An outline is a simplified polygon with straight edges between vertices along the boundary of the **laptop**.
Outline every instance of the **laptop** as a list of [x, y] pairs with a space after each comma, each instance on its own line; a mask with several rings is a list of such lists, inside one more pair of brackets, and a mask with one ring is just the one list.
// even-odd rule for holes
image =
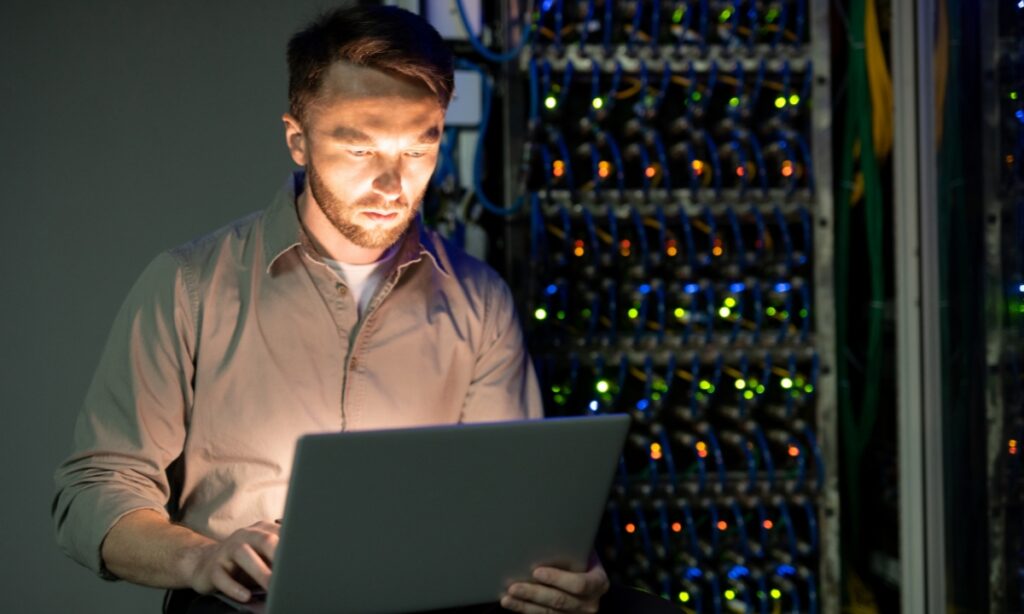
[[549, 565], [576, 571], [585, 570], [629, 424], [627, 414], [308, 435], [298, 441], [271, 583], [265, 599], [243, 605], [221, 596], [244, 612], [279, 614], [415, 612], [497, 601], [511, 582], [529, 579], [534, 566]]

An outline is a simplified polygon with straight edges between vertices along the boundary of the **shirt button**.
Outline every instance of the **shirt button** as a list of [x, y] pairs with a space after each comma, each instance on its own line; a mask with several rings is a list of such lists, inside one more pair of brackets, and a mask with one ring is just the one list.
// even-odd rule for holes
[[339, 283], [336, 284], [336, 289], [339, 295], [344, 296], [347, 292], [347, 287], [343, 284], [339, 282]]
[[350, 367], [352, 371], [358, 371], [358, 365], [359, 367], [358, 359], [354, 357], [354, 358], [351, 359], [350, 363]]

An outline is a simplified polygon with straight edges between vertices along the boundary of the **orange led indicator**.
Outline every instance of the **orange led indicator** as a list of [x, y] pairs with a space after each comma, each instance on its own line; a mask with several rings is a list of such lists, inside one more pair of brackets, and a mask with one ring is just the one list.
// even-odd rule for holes
[[692, 169], [695, 175], [699, 176], [703, 173], [704, 167], [704, 163], [699, 160], [694, 160], [692, 163]]
[[1017, 439], [1010, 439], [1008, 443], [1009, 454], [1016, 455], [1018, 450], [1017, 445]]
[[788, 446], [788, 454], [792, 457], [794, 457], [799, 456], [800, 452], [799, 448], [796, 446], [792, 444]]
[[673, 239], [671, 239], [666, 242], [666, 252], [669, 257], [673, 257], [677, 255], [678, 251], [676, 241]]
[[787, 160], [782, 163], [781, 172], [782, 176], [787, 178], [792, 176], [794, 172], [794, 166], [792, 162]]
[[745, 170], [744, 167], [740, 166], [738, 168], [737, 166], [735, 171], [737, 176], [742, 178], [745, 174]]
[[681, 523], [677, 522], [673, 522], [671, 526], [671, 530], [676, 533], [678, 533], [682, 531], [682, 527]]
[[574, 246], [574, 255], [578, 257], [582, 257], [585, 251], [584, 248], [584, 242], [581, 240], [576, 240]]
[[625, 529], [627, 533], [632, 534], [636, 531], [636, 526], [632, 523], [628, 523], [625, 525]]
[[655, 167], [651, 166], [650, 166], [645, 169], [645, 176], [648, 178], [652, 178], [656, 175], [656, 171]]
[[559, 178], [563, 176], [565, 171], [565, 164], [563, 160], [557, 160], [553, 162], [552, 173], [554, 177]]
[[765, 519], [762, 524], [763, 528], [767, 530], [771, 530], [772, 529], [774, 525], [772, 521], [769, 519]]
[[598, 167], [598, 173], [599, 177], [603, 179], [609, 177], [611, 170], [611, 164], [607, 161], [600, 161]]
[[728, 523], [724, 520], [719, 520], [717, 524], [717, 527], [719, 531], [725, 531], [728, 527]]
[[660, 460], [663, 455], [661, 445], [657, 443], [654, 443], [650, 445], [651, 457], [654, 460]]
[[1009, 154], [1005, 156], [1005, 160], [1007, 165], [1013, 165], [1015, 159], [1014, 155], [1010, 154]]
[[703, 441], [699, 441], [696, 445], [696, 449], [699, 457], [702, 458], [706, 458], [708, 454], [707, 448], [707, 444]]

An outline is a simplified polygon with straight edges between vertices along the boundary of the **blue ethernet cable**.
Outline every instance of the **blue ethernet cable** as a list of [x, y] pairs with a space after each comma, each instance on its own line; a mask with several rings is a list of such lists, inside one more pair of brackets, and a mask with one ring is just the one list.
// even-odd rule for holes
[[746, 13], [749, 23], [749, 32], [747, 42], [748, 51], [753, 51], [756, 44], [756, 38], [758, 31], [758, 21], [757, 4], [756, 0], [749, 0]]
[[613, 399], [613, 403], [617, 404], [624, 389], [629, 369], [629, 364], [627, 356], [624, 353], [620, 358], [617, 380], [618, 386], [617, 391]]
[[726, 470], [723, 453], [716, 437], [713, 427], [708, 426], [707, 433], [707, 439], [709, 440], [713, 455], [715, 459], [719, 484], [723, 491], [726, 489]]
[[805, 168], [805, 175], [807, 178], [807, 188], [813, 192], [815, 186], [815, 182], [813, 161], [807, 141], [803, 134], [799, 132], [793, 132], [803, 159]]
[[[627, 38], [627, 50], [630, 54], [634, 53], [634, 47], [637, 36], [640, 30], [640, 26], [642, 19], [642, 10], [644, 3], [641, 2], [634, 3], [635, 10], [631, 30]], [[658, 10], [656, 7], [655, 12]]]
[[798, 440], [794, 437], [790, 437], [786, 445], [795, 447], [799, 452], [795, 457], [797, 465], [796, 472], [795, 490], [799, 491], [803, 489], [806, 476], [806, 451], [801, 446]]
[[769, 489], [775, 489], [775, 477], [774, 464], [770, 448], [765, 435], [761, 426], [755, 423], [754, 428], [754, 432], [758, 445], [761, 450], [762, 459], [767, 475]]
[[808, 284], [802, 284], [800, 288], [801, 298], [801, 304], [802, 310], [806, 310], [806, 316], [801, 318], [800, 335], [800, 343], [807, 343], [810, 333], [810, 323], [811, 319], [810, 315], [811, 301], [810, 290]]
[[[790, 376], [790, 390], [785, 390], [784, 394], [786, 401], [786, 417], [789, 419], [795, 419], [794, 399], [797, 385], [795, 380], [797, 375], [797, 358], [794, 352], [790, 352], [788, 358], [787, 370]], [[791, 308], [791, 306], [788, 293], [785, 308], [788, 312]], [[804, 393], [801, 389], [800, 394]]]
[[568, 146], [561, 132], [556, 132], [556, 144], [565, 166], [564, 176], [565, 180], [565, 184], [570, 191], [575, 191], [576, 186], [573, 174], [571, 156]]
[[537, 62], [535, 57], [531, 56], [528, 63], [529, 102], [529, 125], [531, 129], [536, 126], [539, 121], [539, 91]]
[[[466, 32], [468, 41], [477, 53], [489, 61], [497, 63], [504, 63], [519, 57], [530, 41], [536, 25], [531, 22], [522, 24], [524, 32], [517, 46], [504, 53], [496, 53], [486, 47], [474, 31], [469, 22], [463, 0], [455, 0], [461, 22]], [[530, 19], [531, 11], [526, 10], [526, 19]]]
[[617, 292], [615, 283], [613, 282], [607, 286], [607, 295], [609, 326], [609, 339], [613, 342], [617, 341], [618, 325], [617, 327], [618, 317]]
[[545, 170], [543, 174], [545, 187], [546, 187], [549, 194], [552, 189], [551, 175], [551, 170], [553, 163], [553, 159], [547, 146], [542, 143], [536, 144], [540, 148], [542, 164]]
[[667, 246], [667, 220], [664, 211], [664, 207], [660, 204], [655, 205], [655, 215], [658, 225], [658, 244], [662, 250]]
[[760, 342], [760, 337], [763, 321], [764, 313], [760, 284], [755, 283], [751, 285], [751, 291], [753, 298], [754, 329], [752, 339], [755, 344]]
[[[747, 161], [744, 149], [740, 142], [735, 138], [727, 143], [727, 147], [731, 148], [736, 153], [738, 165], [736, 174], [740, 177], [740, 195], [744, 196], [749, 185], [749, 179], [747, 171]], [[742, 168], [742, 172], [738, 171]]]
[[[660, 39], [660, 20], [661, 6], [654, 6], [651, 11], [651, 21], [650, 44], [651, 48], [655, 50], [658, 48]], [[642, 7], [642, 2], [638, 4]]]
[[600, 295], [595, 294], [592, 299], [590, 310], [590, 315], [587, 320], [587, 324], [585, 336], [585, 341], [586, 345], [593, 345], [600, 317], [600, 310], [601, 300]]
[[743, 238], [738, 218], [735, 211], [732, 206], [728, 206], [726, 212], [730, 227], [732, 231], [735, 256], [739, 270], [742, 272], [746, 267], [746, 259]]
[[794, 32], [798, 40], [802, 36], [806, 19], [807, 4], [807, 0], [796, 0], [797, 6], [797, 11]]
[[700, 372], [701, 364], [699, 355], [695, 353], [692, 358], [691, 363], [691, 373], [692, 377], [690, 389], [690, 407], [691, 409], [690, 416], [692, 420], [698, 420], [699, 415], [697, 395], [699, 390]]
[[666, 316], [666, 295], [664, 286], [660, 285], [655, 289], [657, 300], [657, 321], [658, 329], [656, 337], [660, 346], [664, 341], [667, 327]]
[[664, 144], [659, 132], [655, 130], [652, 133], [652, 139], [661, 169], [663, 186], [667, 193], [671, 193], [672, 188], [670, 167]]
[[646, 170], [650, 165], [650, 159], [646, 147], [641, 146], [637, 149], [639, 150], [640, 162], [642, 170], [641, 174], [642, 190], [646, 198], [649, 198], [649, 193], [651, 184], [651, 180], [647, 175]]
[[757, 74], [754, 81], [754, 85], [749, 96], [750, 99], [747, 105], [747, 109], [755, 109], [757, 104], [762, 88], [766, 71], [766, 63], [764, 59], [759, 62]]
[[789, 232], [788, 225], [780, 207], [777, 204], [773, 209], [774, 218], [779, 229], [780, 236], [786, 256], [785, 261], [785, 267], [787, 274], [793, 275], [795, 264], [792, 241]]
[[589, 208], [584, 208], [582, 212], [582, 216], [588, 239], [589, 249], [591, 253], [591, 258], [595, 267], [599, 267], [601, 262], [601, 250], [595, 223], [594, 224], [593, 216]]
[[713, 342], [714, 336], [715, 323], [717, 316], [715, 297], [713, 284], [708, 284], [704, 289], [706, 301], [706, 313], [707, 319], [705, 329], [705, 335], [704, 344], [710, 344]]
[[563, 245], [565, 253], [565, 258], [567, 263], [571, 261], [573, 254], [571, 220], [568, 209], [563, 205], [559, 205], [559, 214], [562, 225], [563, 239]]
[[815, 575], [812, 571], [808, 570], [805, 578], [805, 582], [807, 586], [808, 596], [809, 614], [817, 614], [819, 610], [818, 605], [818, 598]]
[[[783, 312], [785, 316], [782, 321], [782, 326], [779, 328], [776, 339], [776, 344], [782, 344], [788, 335], [790, 326], [793, 318], [793, 306], [792, 293], [788, 288], [784, 293], [784, 305]], [[787, 396], [787, 411], [791, 412], [791, 396]]]
[[685, 499], [681, 499], [680, 507], [683, 515], [684, 525], [686, 528], [687, 542], [689, 546], [691, 556], [696, 562], [702, 558], [697, 537], [696, 528], [692, 512], [688, 503]]
[[611, 237], [611, 242], [613, 253], [614, 251], [614, 246], [619, 245], [618, 221], [615, 212], [614, 207], [608, 205], [606, 213], [606, 217], [608, 224], [608, 230]]
[[698, 260], [696, 254], [696, 247], [690, 221], [684, 207], [679, 206], [679, 215], [683, 232], [684, 241], [686, 245], [687, 260], [691, 268], [696, 268], [698, 264]]
[[[738, 412], [740, 420], [744, 420], [748, 418], [747, 401], [745, 395], [747, 388], [749, 365], [749, 360], [746, 353], [740, 355], [739, 368], [741, 374], [740, 379], [743, 383], [742, 388], [736, 385], [737, 403]], [[757, 475], [751, 475], [752, 479]]]
[[738, 61], [735, 64], [735, 74], [733, 77], [736, 82], [735, 91], [736, 89], [736, 99], [738, 103], [734, 106], [731, 100], [726, 109], [726, 114], [735, 121], [739, 121], [738, 117], [740, 113], [740, 109], [745, 105], [743, 99], [746, 95], [744, 86], [745, 80], [745, 73], [742, 62]]
[[708, 153], [708, 157], [711, 163], [713, 175], [712, 176], [713, 187], [716, 197], [720, 197], [722, 185], [721, 178], [722, 177], [717, 145], [711, 136], [709, 131], [703, 130], [702, 132]]
[[586, 56], [585, 47], [590, 28], [590, 23], [593, 18], [595, 9], [595, 0], [587, 0], [587, 10], [580, 27], [581, 28], [578, 46], [579, 54], [581, 56]]
[[603, 44], [606, 55], [611, 55], [612, 37], [613, 13], [614, 2], [606, 0], [605, 3], [605, 9], [603, 23], [603, 29], [602, 33], [603, 37]]
[[783, 37], [788, 20], [789, 6], [787, 2], [782, 2], [780, 12], [776, 26], [777, 28], [775, 35], [772, 40], [771, 46], [773, 53], [777, 48], [779, 43]]
[[710, 9], [708, 0], [700, 0], [701, 13], [699, 25], [700, 41], [700, 50], [702, 55], [706, 54], [709, 41], [709, 25]]
[[650, 260], [650, 254], [646, 231], [642, 218], [637, 207], [630, 207], [631, 217], [635, 228], [637, 241], [639, 242], [641, 254], [641, 264], [644, 275], [646, 279]]
[[808, 549], [807, 554], [812, 554], [817, 551], [819, 543], [819, 537], [817, 517], [814, 508], [809, 499], [803, 502], [802, 507], [806, 517], [809, 536]]
[[[747, 131], [743, 134], [752, 151], [757, 170], [756, 174], [762, 191], [762, 195], [767, 197], [769, 187], [767, 181], [767, 174], [761, 147], [759, 141], [753, 131]], [[739, 132], [734, 130], [734, 134]]]
[[670, 560], [672, 559], [672, 552], [673, 550], [669, 530], [669, 518], [667, 509], [667, 505], [663, 504], [658, 506], [659, 524], [662, 544], [664, 549], [665, 557]]
[[758, 528], [759, 526], [758, 537], [759, 549], [752, 551], [754, 559], [762, 559], [766, 557], [768, 553], [769, 530], [766, 525], [769, 519], [763, 502], [758, 498], [756, 503], [758, 516]]
[[747, 537], [745, 520], [743, 515], [736, 500], [733, 500], [730, 506], [734, 519], [736, 533], [739, 537], [741, 550], [748, 557], [752, 556]]
[[819, 493], [824, 489], [825, 483], [825, 466], [823, 457], [821, 455], [821, 450], [810, 424], [804, 425], [804, 436], [807, 437], [807, 445], [811, 448], [811, 452], [814, 456], [814, 474], [816, 482], [816, 489]]
[[[716, 219], [709, 206], [705, 206], [702, 213], [709, 230], [707, 235], [708, 241], [708, 251], [704, 261], [700, 263], [703, 267], [709, 265], [713, 260], [713, 252], [715, 245], [715, 239], [718, 234]], [[713, 310], [713, 304], [708, 307]]]
[[653, 561], [655, 558], [649, 532], [646, 521], [645, 515], [639, 505], [638, 501], [634, 500], [631, 505], [632, 510], [635, 516], [640, 535], [641, 535], [642, 545], [646, 556], [649, 561]]
[[709, 578], [709, 584], [711, 585], [712, 601], [714, 614], [722, 614], [722, 603], [721, 599], [722, 595], [717, 577], [710, 575]]
[[615, 167], [615, 171], [618, 189], [621, 195], [625, 192], [625, 183], [624, 168], [620, 150], [616, 141], [609, 132], [603, 130], [602, 136], [606, 142], [612, 155]]
[[659, 436], [660, 442], [662, 446], [663, 457], [667, 470], [669, 479], [673, 489], [678, 488], [678, 482], [676, 468], [672, 450], [666, 429], [662, 429]]
[[757, 583], [758, 589], [757, 594], [760, 606], [760, 614], [768, 614], [769, 602], [769, 593], [764, 575], [765, 574], [759, 574], [757, 578]]
[[557, 4], [557, 8], [554, 14], [555, 27], [554, 28], [554, 44], [556, 49], [560, 54], [562, 51], [562, 33], [564, 18], [564, 0], [556, 0]]
[[789, 553], [794, 561], [799, 555], [795, 531], [788, 507], [784, 500], [780, 498], [777, 503], [781, 520], [786, 531], [785, 535]]
[[635, 320], [633, 327], [634, 339], [634, 343], [638, 345], [641, 341], [645, 332], [646, 328], [649, 292], [644, 294], [641, 294], [640, 305], [637, 318]]
[[[544, 224], [544, 219], [540, 203], [539, 195], [535, 192], [531, 192], [530, 196], [531, 210], [531, 245], [530, 260], [533, 266], [539, 266], [539, 264], [546, 261], [546, 234]], [[543, 251], [545, 257], [540, 256]]]

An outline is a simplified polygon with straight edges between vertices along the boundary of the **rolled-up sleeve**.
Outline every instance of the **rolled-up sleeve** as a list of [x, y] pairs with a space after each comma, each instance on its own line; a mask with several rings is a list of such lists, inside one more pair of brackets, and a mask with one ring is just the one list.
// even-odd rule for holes
[[51, 510], [58, 543], [72, 558], [106, 578], [112, 578], [103, 565], [99, 548], [111, 527], [124, 515], [137, 509], [153, 509], [165, 514], [170, 492], [166, 469], [181, 453], [185, 435], [186, 418], [193, 399], [195, 301], [186, 265], [167, 251], [152, 261], [136, 282], [117, 315], [75, 427], [73, 452], [55, 472], [55, 494]]
[[503, 280], [497, 278], [487, 294], [483, 332], [483, 346], [477, 357], [472, 380], [463, 407], [461, 422], [477, 422], [543, 418], [542, 400], [534, 368], [526, 349], [522, 330], [516, 312], [511, 292]]

